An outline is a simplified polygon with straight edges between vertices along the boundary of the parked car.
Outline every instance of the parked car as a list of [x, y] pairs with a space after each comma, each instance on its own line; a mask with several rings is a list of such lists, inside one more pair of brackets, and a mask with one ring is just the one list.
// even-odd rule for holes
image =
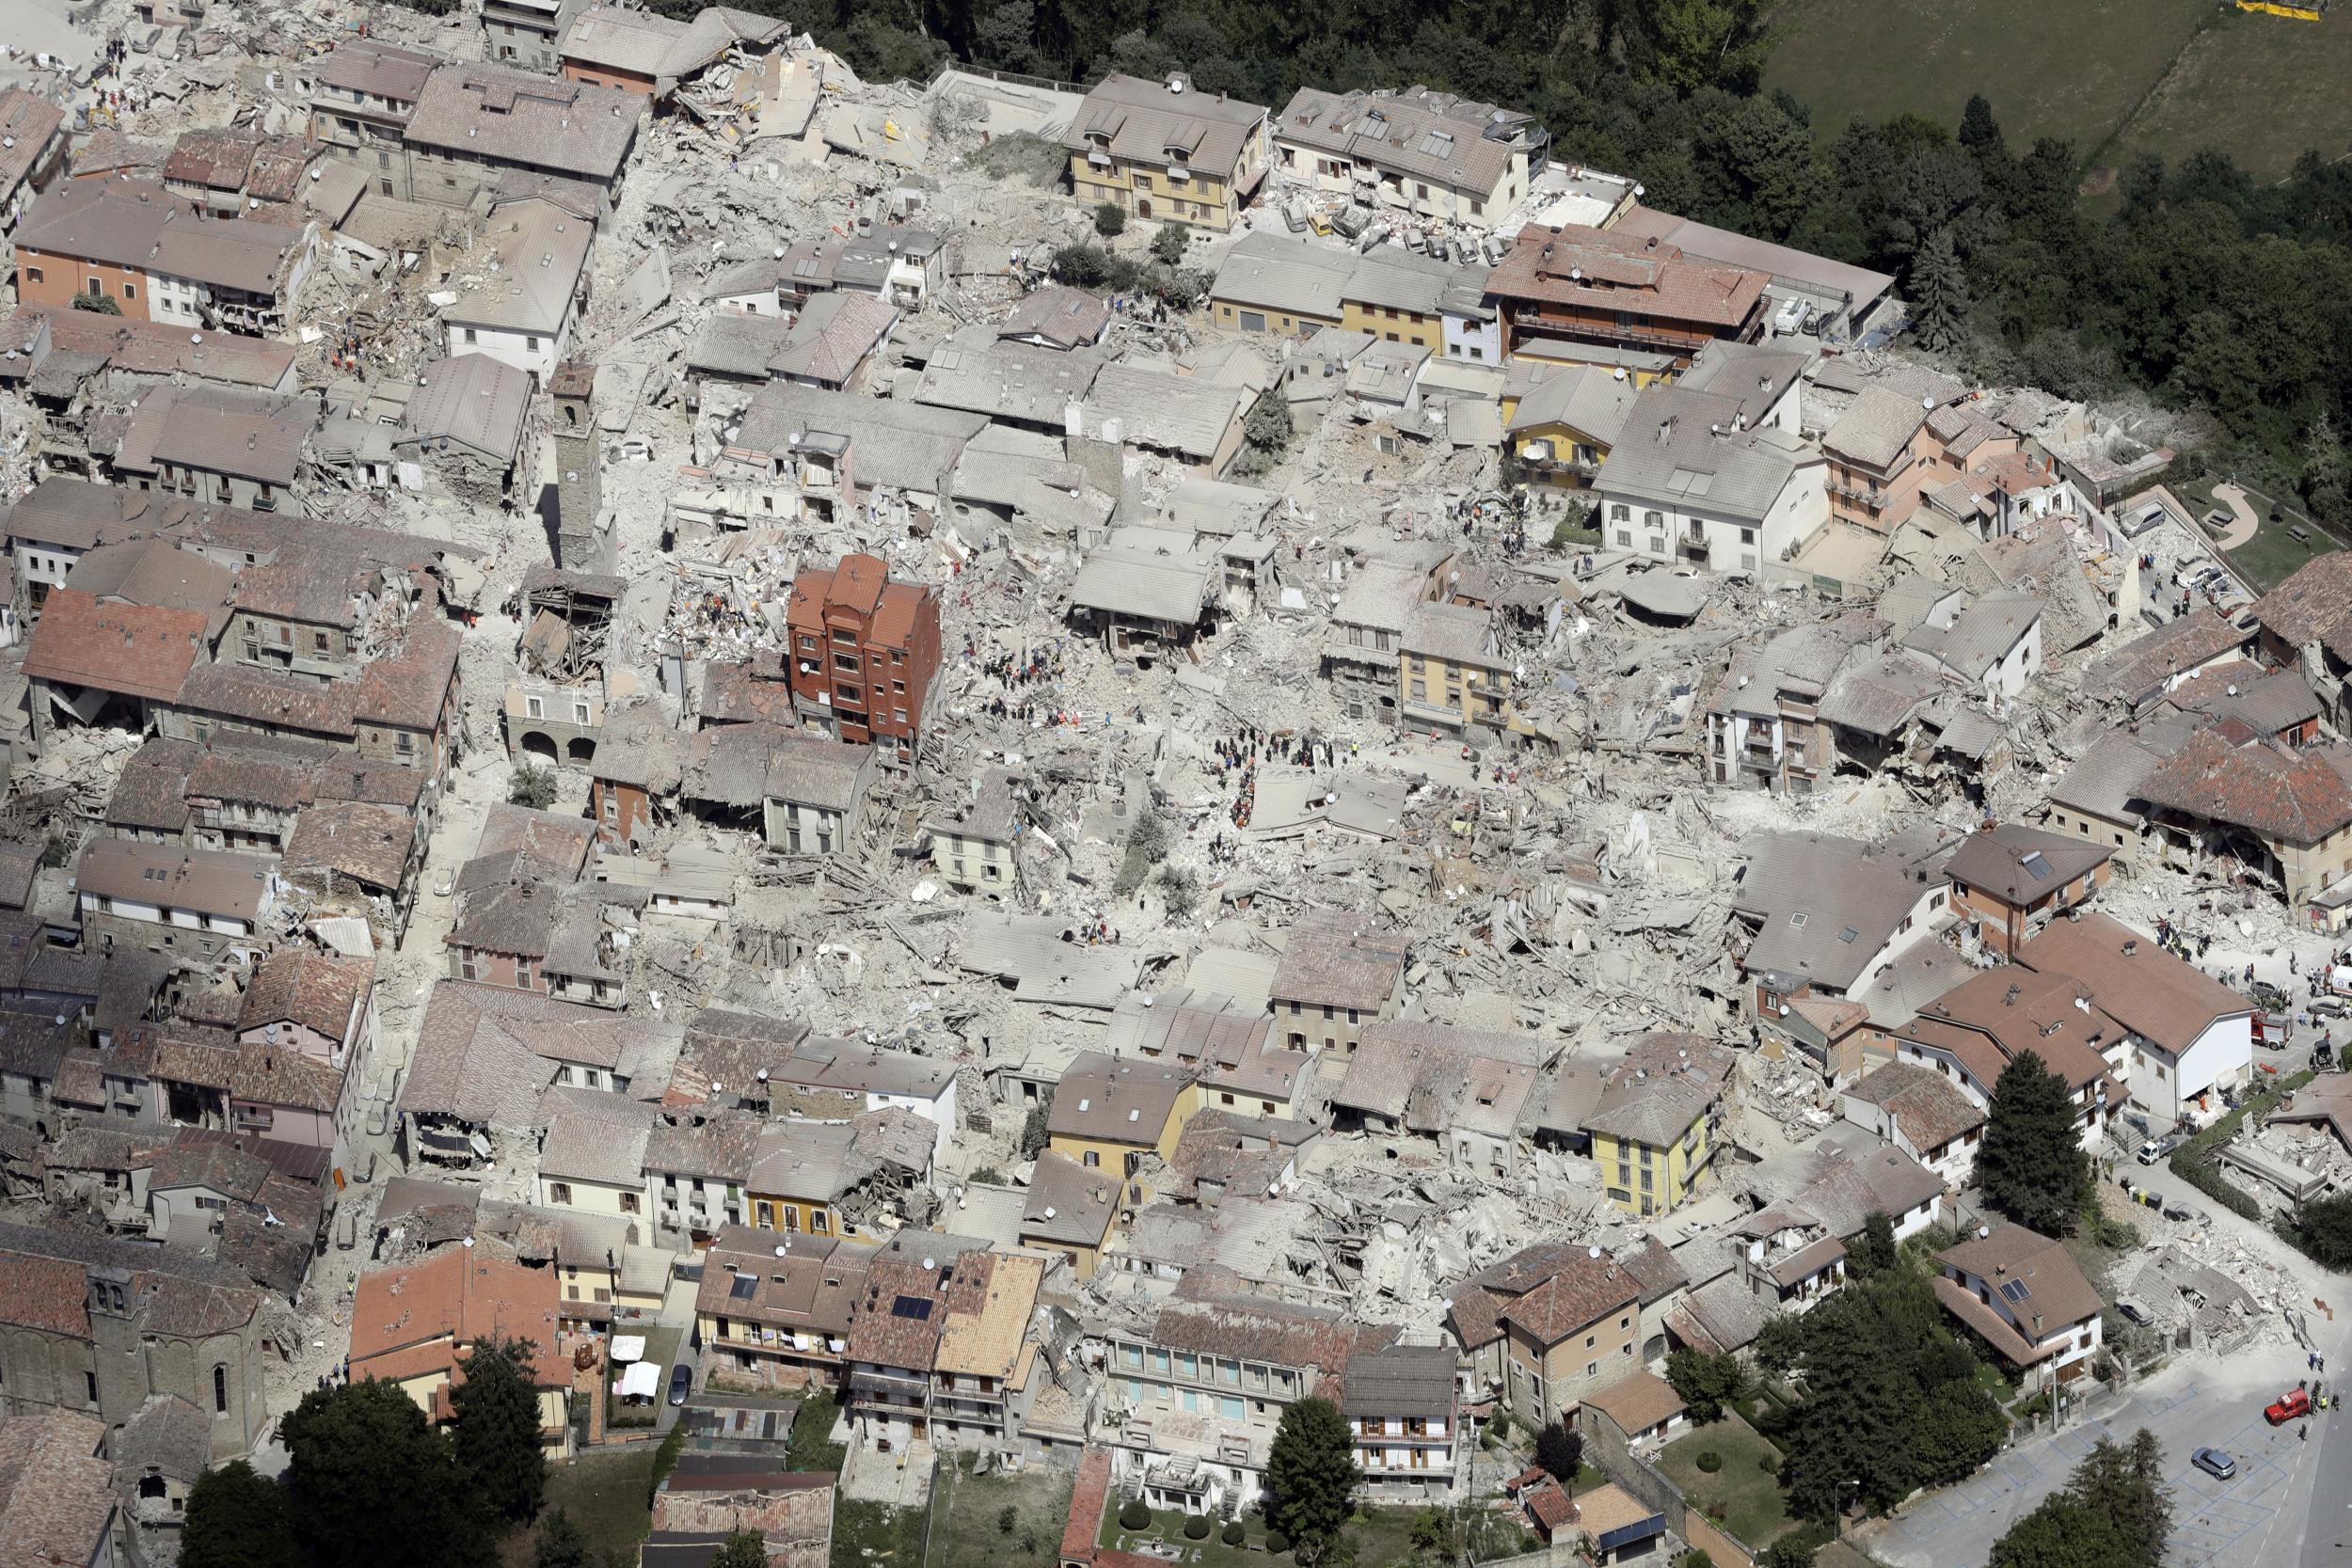
[[2249, 988], [2249, 994], [2257, 1006], [2265, 1012], [2277, 1012], [2288, 1009], [2292, 1003], [2283, 990], [2271, 982], [2258, 980]]
[[2133, 1323], [2141, 1326], [2149, 1326], [2153, 1321], [2153, 1316], [2146, 1308], [2137, 1302], [2128, 1298], [2119, 1299], [2116, 1305], [2118, 1312]]
[[2236, 1473], [2236, 1466], [2232, 1456], [2223, 1451], [2207, 1447], [2201, 1447], [2192, 1453], [2191, 1462], [2198, 1468], [2217, 1480], [2226, 1481], [2233, 1479]]
[[2284, 1392], [2280, 1398], [2265, 1408], [2264, 1413], [2267, 1423], [2276, 1426], [2309, 1416], [2312, 1408], [2311, 1397], [2306, 1389], [2298, 1387]]
[[2182, 1202], [2166, 1202], [2161, 1211], [2165, 1218], [2179, 1223], [2195, 1223], [2211, 1226], [2212, 1218], [2209, 1212]]
[[682, 1362], [674, 1366], [669, 1384], [668, 1402], [672, 1406], [683, 1406], [691, 1390], [693, 1380], [693, 1368]]

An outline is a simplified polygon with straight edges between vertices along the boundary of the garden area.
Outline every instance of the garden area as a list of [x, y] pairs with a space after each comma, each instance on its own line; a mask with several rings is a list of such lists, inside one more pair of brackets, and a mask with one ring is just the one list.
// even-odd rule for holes
[[[1136, 1500], [1107, 1511], [1098, 1543], [1105, 1547], [1160, 1557], [1190, 1568], [1270, 1568], [1269, 1555], [1282, 1564], [1290, 1561], [1290, 1542], [1277, 1534], [1270, 1537], [1263, 1518], [1253, 1513], [1230, 1523], [1169, 1511], [1152, 1511]], [[1377, 1568], [1415, 1557], [1414, 1526], [1419, 1511], [1408, 1508], [1363, 1508], [1357, 1510], [1343, 1532], [1345, 1553], [1357, 1568]]]
[[1062, 1531], [1070, 1510], [1073, 1478], [1070, 1472], [1053, 1466], [1032, 1465], [1017, 1472], [996, 1467], [982, 1475], [970, 1472], [970, 1461], [944, 1455], [935, 1467], [930, 1504], [933, 1521], [926, 1568], [1049, 1568], [1057, 1561]]
[[1772, 1445], [1734, 1413], [1722, 1420], [1692, 1431], [1661, 1449], [1658, 1465], [1681, 1490], [1690, 1505], [1713, 1519], [1746, 1545], [1760, 1550], [1792, 1528], [1777, 1477], [1782, 1456]]
[[593, 1555], [610, 1550], [623, 1560], [635, 1561], [638, 1547], [650, 1531], [655, 1471], [660, 1448], [648, 1441], [621, 1447], [590, 1449], [549, 1468], [543, 1510], [529, 1527], [513, 1528], [498, 1543], [503, 1568], [531, 1568], [537, 1560], [539, 1538], [559, 1511], [586, 1542]]

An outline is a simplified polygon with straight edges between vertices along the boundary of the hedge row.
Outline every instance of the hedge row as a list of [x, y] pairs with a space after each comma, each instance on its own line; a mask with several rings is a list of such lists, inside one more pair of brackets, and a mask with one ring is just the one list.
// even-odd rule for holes
[[2192, 1137], [2171, 1155], [2169, 1164], [2172, 1173], [2242, 1217], [2258, 1222], [2264, 1217], [2259, 1202], [2222, 1175], [2217, 1152], [2248, 1119], [2266, 1116], [2290, 1093], [2312, 1082], [2315, 1074], [2308, 1069], [2272, 1084]]

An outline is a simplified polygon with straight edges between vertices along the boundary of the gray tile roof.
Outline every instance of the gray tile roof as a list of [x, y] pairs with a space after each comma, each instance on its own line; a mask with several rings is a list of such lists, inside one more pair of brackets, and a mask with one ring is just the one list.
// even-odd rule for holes
[[1252, 401], [1246, 389], [1138, 366], [1116, 364], [1103, 368], [1082, 406], [1084, 431], [1089, 437], [1103, 438], [1105, 420], [1118, 420], [1124, 443], [1169, 451], [1195, 461], [1212, 460]]
[[431, 72], [408, 121], [405, 135], [410, 143], [481, 162], [527, 166], [610, 185], [618, 179], [634, 138], [644, 101], [641, 95], [486, 64], [443, 64]]
[[1883, 385], [1869, 385], [1821, 438], [1824, 451], [1881, 472], [1889, 471], [1925, 421], [1930, 411], [1922, 403]]
[[1245, 172], [1239, 166], [1251, 131], [1266, 119], [1265, 107], [1190, 90], [1172, 91], [1166, 83], [1113, 74], [1093, 87], [1072, 118], [1062, 145], [1082, 153], [1103, 144], [1114, 157], [1164, 166], [1171, 161], [1171, 151], [1181, 150], [1189, 166], [1222, 178]]
[[405, 438], [427, 444], [427, 450], [446, 451], [451, 443], [500, 466], [512, 465], [519, 452], [532, 389], [529, 373], [485, 355], [470, 353], [430, 362], [420, 374], [420, 383], [403, 414], [402, 430]]
[[497, 265], [481, 274], [482, 287], [461, 291], [459, 299], [441, 312], [446, 323], [558, 337], [571, 314], [575, 293], [589, 259], [594, 240], [594, 225], [543, 199], [501, 204], [492, 212], [489, 234]]
[[1638, 394], [1620, 440], [1603, 465], [1593, 487], [1601, 499], [1654, 499], [1730, 518], [1761, 521], [1805, 460], [1777, 431], [1752, 429], [1734, 431], [1730, 427], [1739, 411], [1731, 399], [1655, 383]]
[[1922, 624], [1904, 636], [1903, 645], [1967, 680], [1980, 679], [2031, 632], [2042, 617], [2043, 602], [2039, 594], [2008, 592], [1987, 594], [1967, 605], [1947, 628]]
[[1925, 864], [1905, 864], [1853, 839], [1800, 832], [1770, 832], [1754, 835], [1741, 846], [1748, 863], [1734, 895], [1734, 909], [1761, 918], [1758, 932], [1741, 962], [1747, 974], [1772, 973], [1798, 976], [1826, 990], [1849, 990], [1928, 890], [1918, 875], [1929, 870]]

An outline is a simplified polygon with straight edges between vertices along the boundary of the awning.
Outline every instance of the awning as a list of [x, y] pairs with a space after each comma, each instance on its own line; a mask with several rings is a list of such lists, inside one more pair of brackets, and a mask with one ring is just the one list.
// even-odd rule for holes
[[641, 1360], [629, 1365], [614, 1386], [614, 1392], [622, 1398], [638, 1398], [652, 1400], [658, 1396], [660, 1386], [660, 1368], [655, 1364]]

